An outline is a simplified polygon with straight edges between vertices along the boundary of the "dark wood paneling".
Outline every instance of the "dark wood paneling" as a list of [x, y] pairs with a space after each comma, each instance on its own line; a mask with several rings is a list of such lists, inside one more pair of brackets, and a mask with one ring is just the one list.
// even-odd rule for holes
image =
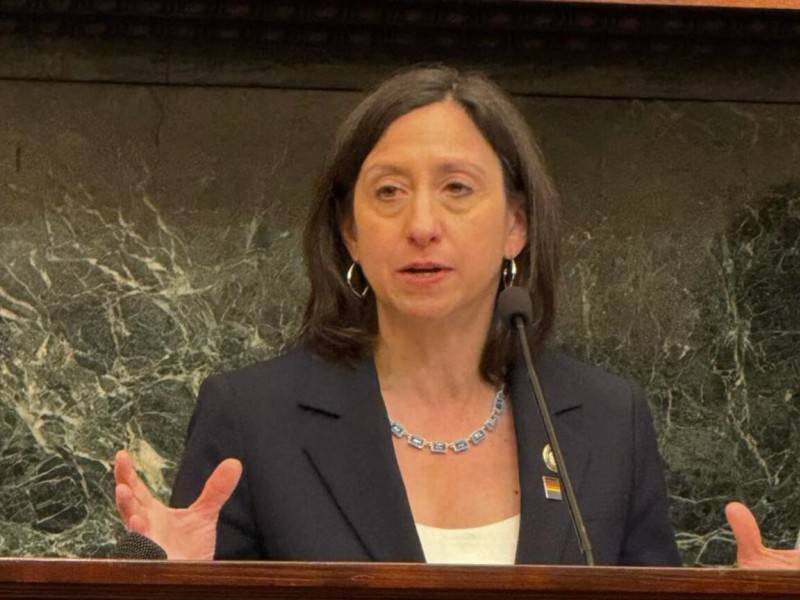
[[633, 4], [627, 1], [419, 0], [191, 0], [0, 0], [0, 79], [183, 85], [253, 86], [302, 89], [363, 90], [400, 67], [417, 62], [437, 61], [484, 70], [515, 94], [656, 99], [720, 100], [800, 103], [800, 10], [779, 10], [788, 0], [734, 0], [727, 5], [758, 5], [762, 8], [721, 8], [717, 0], [653, 0]]
[[206, 563], [111, 561], [84, 561], [53, 559], [0, 559], [0, 598], [59, 599], [113, 598], [117, 599], [188, 598], [377, 598], [520, 599], [546, 599], [573, 600], [593, 598], [613, 598], [658, 600], [673, 599], [735, 600], [797, 598], [800, 594], [800, 573], [750, 571], [726, 569], [655, 569], [633, 568], [531, 567], [498, 568], [392, 564], [316, 563]]

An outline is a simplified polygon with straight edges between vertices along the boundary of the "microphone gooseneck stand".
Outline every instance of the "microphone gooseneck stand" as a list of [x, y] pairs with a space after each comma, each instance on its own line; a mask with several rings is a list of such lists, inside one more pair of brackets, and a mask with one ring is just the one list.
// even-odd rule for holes
[[566, 466], [564, 459], [542, 390], [534, 367], [527, 337], [526, 326], [532, 319], [532, 307], [530, 298], [527, 292], [521, 288], [512, 286], [502, 291], [498, 300], [498, 310], [502, 318], [517, 332], [527, 370], [528, 377], [532, 386], [538, 410], [545, 429], [547, 438], [553, 452], [559, 474], [561, 478], [573, 526], [587, 566], [594, 566], [595, 563], [591, 545]]

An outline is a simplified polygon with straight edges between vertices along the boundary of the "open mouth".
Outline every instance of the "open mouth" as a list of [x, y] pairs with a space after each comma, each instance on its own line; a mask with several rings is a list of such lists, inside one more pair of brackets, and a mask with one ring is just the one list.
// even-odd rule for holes
[[452, 270], [442, 265], [430, 263], [431, 264], [418, 264], [414, 263], [406, 266], [399, 270], [401, 273], [417, 277], [431, 277], [444, 272]]

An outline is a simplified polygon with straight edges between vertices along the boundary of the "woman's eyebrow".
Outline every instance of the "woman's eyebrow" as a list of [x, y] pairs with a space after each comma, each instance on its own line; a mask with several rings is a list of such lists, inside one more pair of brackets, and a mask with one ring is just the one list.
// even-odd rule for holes
[[[454, 159], [449, 159], [435, 164], [434, 171], [438, 174], [447, 174], [461, 171], [475, 176], [486, 177], [486, 172], [484, 168], [477, 163], [468, 160]], [[369, 177], [387, 175], [407, 175], [411, 170], [394, 163], [376, 163], [367, 167], [364, 171], [364, 176]]]
[[364, 177], [388, 175], [403, 175], [407, 174], [408, 170], [398, 165], [391, 163], [376, 163], [371, 165], [364, 170]]
[[446, 174], [454, 172], [462, 171], [474, 176], [486, 177], [486, 171], [477, 163], [467, 160], [454, 160], [441, 163], [436, 166], [435, 171], [442, 174]]

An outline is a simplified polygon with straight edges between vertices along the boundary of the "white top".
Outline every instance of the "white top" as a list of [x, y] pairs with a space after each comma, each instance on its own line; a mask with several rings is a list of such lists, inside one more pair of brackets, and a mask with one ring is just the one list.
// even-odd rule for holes
[[478, 527], [454, 529], [432, 527], [417, 523], [416, 527], [427, 563], [449, 564], [514, 565], [519, 534], [520, 516], [516, 515], [506, 520]]

